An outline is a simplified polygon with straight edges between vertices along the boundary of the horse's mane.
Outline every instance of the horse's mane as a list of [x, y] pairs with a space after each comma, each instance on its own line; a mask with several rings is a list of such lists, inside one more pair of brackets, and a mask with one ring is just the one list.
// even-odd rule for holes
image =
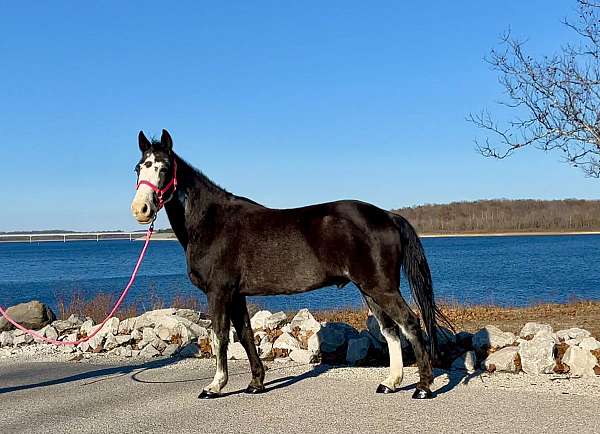
[[[235, 195], [224, 188], [212, 180], [200, 170], [195, 167], [176, 153], [174, 151], [173, 153], [179, 160], [183, 165], [185, 169], [191, 172], [192, 176], [205, 186], [215, 192], [220, 193], [228, 197], [233, 198], [257, 205], [263, 206], [262, 205], [252, 200], [245, 197]], [[154, 137], [150, 139], [152, 145], [161, 145], [161, 140]]]

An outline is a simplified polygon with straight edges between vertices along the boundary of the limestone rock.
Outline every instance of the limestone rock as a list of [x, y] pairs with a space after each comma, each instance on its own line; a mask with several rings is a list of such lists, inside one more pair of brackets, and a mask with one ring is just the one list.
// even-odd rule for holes
[[300, 344], [295, 337], [288, 333], [284, 332], [277, 338], [273, 344], [273, 349], [279, 349], [291, 351], [292, 350], [301, 348]]
[[316, 354], [311, 351], [303, 349], [295, 349], [290, 352], [289, 356], [291, 360], [297, 363], [304, 364], [309, 364], [315, 362], [316, 358]]
[[488, 325], [473, 335], [472, 340], [473, 349], [479, 353], [484, 353], [489, 349], [499, 349], [513, 344], [517, 338], [512, 332], [504, 332], [498, 328], [492, 325]]
[[143, 335], [141, 331], [137, 329], [133, 329], [131, 333], [132, 340], [139, 341], [143, 339]]
[[259, 345], [257, 349], [258, 349], [259, 356], [261, 359], [265, 359], [273, 357], [273, 344], [267, 340], [267, 341], [263, 342]]
[[382, 352], [386, 352], [387, 350], [387, 344], [383, 343], [380, 341], [375, 337], [367, 330], [361, 330], [359, 336], [368, 338], [370, 341], [370, 346], [380, 353]]
[[160, 341], [160, 338], [155, 334], [154, 329], [150, 327], [147, 327], [142, 330], [142, 340], [138, 343], [138, 347], [141, 349], [145, 348], [146, 346], [150, 344], [154, 344], [156, 341]]
[[51, 323], [52, 327], [56, 330], [59, 335], [63, 335], [70, 331], [75, 330], [73, 329], [78, 329], [80, 326], [77, 325], [68, 320], [56, 320]]
[[171, 308], [166, 309], [162, 309], [145, 312], [145, 313], [135, 318], [134, 327], [136, 329], [141, 330], [147, 327], [151, 327], [155, 326], [156, 322], [164, 319], [165, 316], [170, 316], [175, 315], [177, 309]]
[[272, 314], [271, 312], [267, 310], [262, 310], [257, 312], [252, 316], [252, 317], [250, 321], [251, 323], [251, 328], [254, 330], [263, 329], [265, 328], [266, 320], [273, 315]]
[[257, 345], [261, 345], [262, 343], [267, 342], [269, 341], [269, 337], [267, 333], [263, 331], [258, 331], [254, 333], [254, 340], [256, 344]]
[[381, 332], [380, 326], [377, 320], [374, 316], [370, 315], [369, 315], [367, 319], [367, 327], [372, 336], [384, 344], [388, 344]]
[[183, 358], [197, 358], [201, 357], [201, 353], [200, 348], [196, 343], [189, 343], [189, 344], [183, 347], [179, 352], [179, 356]]
[[[99, 332], [99, 333], [87, 341], [86, 341], [88, 349], [92, 350], [93, 351], [97, 351], [101, 348], [102, 348], [105, 335]], [[83, 352], [83, 347], [82, 350]]]
[[[7, 314], [13, 318], [18, 323], [29, 329], [38, 330], [54, 321], [56, 317], [52, 310], [46, 305], [36, 300], [27, 303], [23, 303], [12, 306], [6, 309]], [[14, 326], [10, 323], [2, 316], [0, 319], [0, 331], [8, 331], [14, 329]]]
[[575, 327], [570, 329], [562, 330], [558, 331], [556, 334], [559, 339], [564, 340], [581, 338], [585, 338], [591, 336], [590, 332], [584, 329]]
[[78, 337], [78, 336], [77, 332], [74, 332], [62, 337], [63, 342], [64, 341], [69, 342], [73, 342], [77, 341]]
[[54, 340], [58, 339], [58, 333], [56, 329], [50, 325], [46, 325], [42, 330], [43, 330], [42, 336], [46, 337], [50, 339], [54, 339]]
[[165, 342], [160, 339], [157, 339], [150, 344], [161, 353], [166, 349], [167, 345]]
[[71, 322], [74, 326], [79, 327], [84, 323], [85, 319], [82, 318], [74, 314], [71, 314], [67, 320], [67, 321]]
[[551, 373], [555, 365], [554, 352], [555, 340], [548, 337], [541, 337], [539, 336], [529, 341], [523, 341], [519, 344], [518, 351], [521, 361], [523, 372], [530, 374], [538, 374]]
[[532, 337], [541, 332], [545, 332], [549, 334], [553, 334], [553, 330], [551, 326], [547, 324], [543, 324], [534, 322], [527, 322], [523, 327], [519, 333], [519, 337], [524, 338]]
[[21, 332], [21, 334], [17, 334], [16, 332], [13, 338], [13, 344], [15, 347], [21, 345], [25, 345], [30, 343], [34, 340], [32, 336], [28, 334]]
[[139, 357], [146, 359], [149, 359], [157, 356], [161, 354], [160, 353], [155, 347], [151, 345], [147, 345], [139, 352]]
[[301, 309], [294, 317], [290, 322], [290, 326], [292, 330], [298, 326], [302, 331], [311, 331], [316, 334], [321, 328], [321, 324], [317, 321], [315, 319], [308, 309]]
[[273, 314], [265, 320], [264, 324], [265, 328], [273, 330], [277, 328], [281, 325], [287, 320], [287, 315], [283, 312], [281, 311]]
[[[136, 318], [127, 318], [121, 321], [120, 320], [118, 331], [119, 334], [131, 334], [131, 333], [135, 328], [135, 326]], [[83, 330], [83, 326], [82, 326], [82, 332]], [[92, 324], [93, 326], [93, 321]]]
[[325, 323], [317, 333], [319, 342], [320, 351], [326, 353], [331, 353], [336, 351], [340, 347], [346, 344], [349, 339], [358, 337], [359, 333], [350, 325], [343, 323], [336, 323], [333, 322], [329, 323]]
[[125, 344], [128, 344], [132, 339], [131, 335], [118, 335], [114, 337], [118, 345], [121, 346]]
[[92, 329], [94, 325], [94, 321], [91, 319], [87, 319], [80, 327], [80, 331], [81, 333], [86, 335], [86, 336], [90, 334]]
[[589, 336], [591, 337], [586, 337], [582, 339], [581, 340], [578, 344], [579, 347], [586, 350], [590, 351], [594, 351], [595, 350], [600, 349], [600, 342], [595, 339], [596, 338]]
[[114, 335], [118, 334], [120, 320], [114, 316], [108, 320], [102, 327], [100, 324], [93, 326], [90, 330], [89, 336], [94, 333], [99, 329], [95, 336], [99, 336], [104, 337], [108, 334], [112, 334]]
[[180, 347], [176, 344], [170, 344], [166, 346], [166, 348], [162, 351], [162, 355], [168, 357], [170, 357], [174, 355], [178, 352], [179, 348]]
[[475, 351], [468, 351], [461, 356], [455, 359], [452, 364], [450, 369], [457, 371], [466, 371], [470, 373], [474, 372], [477, 368], [477, 357]]
[[199, 312], [192, 309], [183, 308], [181, 309], [177, 309], [175, 313], [178, 317], [184, 318], [192, 322], [193, 323], [198, 324], [199, 322], [202, 318], [202, 314]]
[[235, 343], [230, 343], [228, 347], [227, 354], [228, 359], [239, 360], [247, 360], [248, 358], [247, 354], [244, 348], [240, 342], [233, 342]]
[[358, 365], [367, 357], [369, 349], [371, 345], [371, 340], [367, 337], [364, 336], [356, 338], [352, 338], [348, 340], [348, 345], [346, 355], [346, 360], [348, 364], [353, 365]]
[[77, 347], [80, 351], [85, 353], [86, 352], [90, 349], [89, 342], [87, 341], [80, 343]]
[[519, 348], [514, 346], [510, 346], [501, 349], [489, 355], [483, 363], [484, 368], [489, 372], [507, 372], [514, 373], [519, 372], [521, 364], [519, 353]]
[[4, 331], [0, 332], [0, 347], [5, 347], [11, 345], [13, 345], [13, 334], [9, 331]]
[[112, 350], [115, 348], [119, 346], [119, 345], [115, 336], [111, 333], [110, 333], [106, 335], [104, 344], [103, 348], [108, 351]]
[[576, 346], [570, 346], [566, 351], [562, 359], [563, 363], [569, 366], [569, 372], [571, 375], [582, 376], [595, 376], [594, 367], [596, 366], [597, 360], [591, 353], [590, 351]]
[[577, 338], [573, 339], [566, 339], [564, 342], [568, 345], [572, 346], [576, 346], [579, 345], [584, 338]]
[[310, 336], [308, 340], [307, 345], [308, 350], [316, 353], [320, 352], [320, 339], [318, 333]]

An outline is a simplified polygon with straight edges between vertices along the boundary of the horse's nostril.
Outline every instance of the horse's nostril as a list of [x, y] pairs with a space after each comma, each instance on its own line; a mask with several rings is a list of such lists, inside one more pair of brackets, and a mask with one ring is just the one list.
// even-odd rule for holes
[[142, 214], [147, 214], [148, 210], [148, 205], [146, 204], [144, 204], [141, 209]]

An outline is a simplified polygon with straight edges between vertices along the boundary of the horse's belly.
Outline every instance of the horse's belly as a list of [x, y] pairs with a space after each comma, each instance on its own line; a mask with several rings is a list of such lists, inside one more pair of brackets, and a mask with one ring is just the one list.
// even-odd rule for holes
[[326, 268], [313, 256], [305, 257], [301, 255], [295, 257], [289, 256], [280, 256], [267, 259], [263, 257], [260, 261], [249, 262], [241, 274], [242, 278], [240, 288], [241, 293], [247, 295], [272, 294], [290, 294], [303, 292], [321, 287], [326, 282], [328, 273]]

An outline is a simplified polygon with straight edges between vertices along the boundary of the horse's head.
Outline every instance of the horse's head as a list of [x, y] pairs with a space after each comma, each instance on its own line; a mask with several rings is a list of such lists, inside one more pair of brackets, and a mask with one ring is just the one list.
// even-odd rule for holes
[[131, 205], [133, 215], [140, 224], [147, 224], [153, 221], [163, 204], [172, 198], [177, 187], [176, 172], [176, 164], [172, 148], [172, 139], [169, 133], [163, 129], [160, 141], [155, 140], [149, 141], [141, 130], [138, 137], [139, 145], [142, 156], [135, 168], [138, 177], [136, 193]]

